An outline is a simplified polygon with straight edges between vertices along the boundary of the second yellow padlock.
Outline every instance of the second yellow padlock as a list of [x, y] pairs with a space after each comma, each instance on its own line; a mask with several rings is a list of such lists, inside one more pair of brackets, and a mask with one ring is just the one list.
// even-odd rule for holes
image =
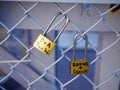
[[75, 36], [74, 40], [73, 51], [73, 58], [70, 63], [70, 74], [74, 75], [79, 74], [84, 74], [88, 73], [88, 66], [89, 64], [87, 59], [87, 55], [88, 43], [88, 39], [87, 35], [84, 35], [83, 38], [85, 41], [85, 48], [84, 55], [84, 59], [80, 59], [76, 60], [75, 58], [76, 50], [76, 41], [77, 37], [81, 35], [81, 33], [79, 33]]

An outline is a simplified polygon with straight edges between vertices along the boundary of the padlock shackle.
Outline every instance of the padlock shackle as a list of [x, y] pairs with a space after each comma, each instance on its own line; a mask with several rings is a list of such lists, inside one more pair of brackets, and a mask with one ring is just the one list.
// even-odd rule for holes
[[84, 56], [84, 60], [87, 60], [87, 56], [88, 44], [88, 36], [87, 35], [81, 36], [82, 33], [77, 33], [79, 34], [76, 34], [74, 38], [73, 49], [73, 60], [75, 60], [76, 51], [76, 47], [77, 41], [78, 36], [83, 37], [83, 38], [85, 41], [85, 47]]
[[67, 26], [69, 22], [69, 18], [68, 15], [65, 15], [65, 19], [66, 19], [65, 23], [62, 27], [59, 33], [55, 39], [54, 42], [56, 42], [60, 36]]
[[54, 16], [49, 24], [43, 33], [44, 37], [48, 31], [58, 16], [62, 14], [61, 12], [57, 12], [55, 16]]
[[[61, 14], [63, 13], [59, 12], [58, 13], [57, 12], [55, 16], [54, 16], [49, 24], [43, 33], [44, 37], [48, 31], [56, 19], [59, 15], [63, 15]], [[65, 16], [66, 21], [64, 25], [62, 27], [59, 33], [55, 39], [54, 42], [56, 42], [64, 30], [68, 24], [69, 20], [69, 18], [65, 13], [64, 17]]]

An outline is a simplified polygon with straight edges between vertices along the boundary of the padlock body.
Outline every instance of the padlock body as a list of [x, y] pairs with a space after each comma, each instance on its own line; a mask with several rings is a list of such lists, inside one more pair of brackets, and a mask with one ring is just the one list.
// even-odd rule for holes
[[70, 65], [70, 74], [84, 74], [88, 73], [88, 60], [71, 60]]
[[41, 34], [40, 34], [34, 43], [33, 46], [43, 53], [47, 55], [50, 55], [54, 48], [56, 44], [52, 41]]

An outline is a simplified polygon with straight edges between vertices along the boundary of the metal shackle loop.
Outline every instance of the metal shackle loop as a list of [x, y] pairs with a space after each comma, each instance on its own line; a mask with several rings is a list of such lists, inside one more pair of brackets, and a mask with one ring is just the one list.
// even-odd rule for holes
[[48, 31], [58, 16], [62, 14], [61, 12], [57, 12], [55, 16], [54, 16], [49, 24], [43, 33], [44, 36]]
[[85, 41], [85, 47], [84, 56], [84, 60], [87, 60], [87, 56], [88, 44], [88, 36], [87, 35], [81, 36], [80, 36], [81, 34], [82, 33], [77, 33], [79, 34], [76, 34], [74, 38], [73, 49], [73, 60], [75, 60], [76, 50], [76, 44], [78, 36], [82, 37], [83, 37], [83, 38]]
[[[61, 14], [63, 13], [59, 12], [58, 13], [57, 12], [55, 16], [54, 16], [49, 24], [46, 29], [43, 33], [44, 37], [48, 31], [56, 19], [59, 15], [63, 15]], [[65, 17], [66, 20], [65, 23], [62, 27], [59, 33], [55, 39], [54, 42], [58, 41], [57, 40], [60, 36], [68, 24], [69, 20], [69, 18], [66, 14]]]
[[55, 39], [54, 42], [56, 42], [60, 36], [67, 26], [69, 22], [69, 18], [66, 14], [65, 16], [65, 20], [66, 19], [65, 23], [62, 27], [59, 33]]

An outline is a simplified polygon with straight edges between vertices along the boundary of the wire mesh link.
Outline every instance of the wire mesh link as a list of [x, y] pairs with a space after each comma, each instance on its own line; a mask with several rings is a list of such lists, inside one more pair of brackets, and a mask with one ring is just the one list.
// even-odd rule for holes
[[[29, 18], [33, 24], [34, 24], [37, 26], [43, 31], [45, 30], [44, 27], [43, 28], [40, 22], [39, 22], [30, 15], [29, 12], [33, 10], [40, 3], [35, 3], [29, 7], [27, 10], [21, 2], [17, 2], [17, 4], [23, 11], [24, 16], [10, 29], [0, 20], [0, 25], [6, 29], [8, 31], [4, 31], [8, 34], [7, 35], [0, 43], [0, 47], [3, 47], [3, 44], [7, 42], [7, 40], [11, 37], [15, 39], [17, 43], [18, 43], [24, 48], [25, 48], [26, 53], [19, 61], [13, 62], [15, 61], [7, 62], [7, 58], [0, 55], [0, 59], [2, 59], [2, 61], [0, 61], [0, 65], [1, 63], [5, 63], [9, 65], [10, 66], [10, 70], [9, 73], [0, 80], [0, 83], [4, 82], [7, 78], [11, 77], [12, 74], [18, 74], [28, 85], [26, 86], [27, 90], [30, 90], [32, 87], [32, 90], [37, 90], [35, 86], [34, 88], [34, 84], [39, 81], [47, 74], [49, 74], [60, 86], [59, 85], [60, 90], [67, 90], [66, 86], [73, 82], [81, 76], [86, 80], [92, 85], [94, 90], [101, 87], [115, 78], [119, 78], [120, 80], [120, 76], [116, 73], [120, 72], [120, 68], [116, 69], [115, 70], [109, 62], [110, 61], [106, 61], [109, 65], [114, 71], [112, 73], [111, 71], [112, 75], [104, 81], [100, 83], [97, 85], [91, 80], [90, 79], [88, 76], [84, 75], [77, 75], [73, 77], [73, 78], [68, 81], [64, 83], [57, 78], [54, 74], [49, 71], [49, 70], [62, 60], [64, 58], [70, 62], [71, 59], [66, 54], [71, 48], [72, 50], [73, 45], [69, 46], [66, 50], [61, 49], [63, 48], [59, 48], [61, 51], [61, 57], [60, 57], [56, 60], [51, 65], [47, 66], [41, 61], [39, 57], [32, 52], [34, 48], [32, 45], [29, 49], [27, 45], [26, 45], [16, 36], [12, 33], [11, 32], [16, 29], [18, 25], [19, 25], [27, 18]], [[108, 46], [102, 50], [98, 51], [100, 50], [97, 48], [89, 42], [89, 46], [93, 47], [92, 48], [96, 53], [96, 57], [95, 59], [91, 61], [90, 66], [92, 65], [100, 59], [101, 54], [105, 53], [106, 51], [110, 49], [114, 46], [119, 42], [120, 42], [120, 34], [109, 21], [106, 20], [105, 15], [118, 6], [118, 5], [115, 6], [110, 9], [106, 10], [108, 11], [102, 12], [96, 5], [92, 5], [95, 10], [99, 13], [99, 17], [98, 21], [97, 21], [87, 29], [83, 32], [82, 31], [70, 18], [69, 26], [70, 24], [75, 29], [74, 31], [80, 32], [82, 33], [81, 37], [82, 36], [88, 33], [88, 32], [92, 32], [92, 29], [96, 27], [103, 21], [110, 29], [111, 27], [111, 31], [115, 33], [117, 39], [112, 43]], [[23, 73], [19, 72], [19, 69], [15, 69], [21, 64], [24, 64], [24, 62], [28, 62], [29, 61], [24, 61], [26, 60], [29, 58], [30, 58], [29, 62], [31, 62], [33, 60], [28, 56], [30, 56], [42, 67], [44, 72], [36, 78], [34, 80], [30, 81]], [[62, 13], [62, 15], [66, 15], [65, 14], [69, 16], [69, 14], [68, 13], [72, 11], [75, 8], [81, 4], [75, 4], [66, 10], [58, 3], [52, 3], [55, 5], [55, 9], [57, 7], [59, 12], [60, 10]], [[51, 27], [48, 33], [51, 31], [64, 20], [64, 17], [63, 17]], [[79, 39], [78, 43], [81, 42], [81, 39]], [[1, 85], [0, 88], [4, 89]], [[16, 64], [10, 64], [14, 62]], [[50, 59], [49, 56], [48, 58]]]

